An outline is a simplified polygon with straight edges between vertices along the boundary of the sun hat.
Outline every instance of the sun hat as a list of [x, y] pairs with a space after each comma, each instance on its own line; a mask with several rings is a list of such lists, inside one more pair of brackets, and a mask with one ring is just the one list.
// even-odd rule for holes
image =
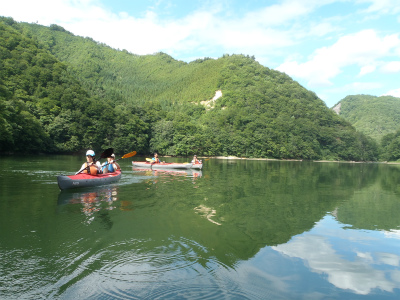
[[86, 152], [86, 156], [90, 156], [94, 157], [95, 156], [95, 152], [93, 150], [89, 150]]

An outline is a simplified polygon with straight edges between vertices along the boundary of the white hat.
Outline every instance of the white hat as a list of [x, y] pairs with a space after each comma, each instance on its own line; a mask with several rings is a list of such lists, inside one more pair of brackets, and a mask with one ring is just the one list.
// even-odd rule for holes
[[90, 156], [94, 157], [95, 156], [95, 152], [93, 150], [89, 150], [86, 152], [86, 156]]

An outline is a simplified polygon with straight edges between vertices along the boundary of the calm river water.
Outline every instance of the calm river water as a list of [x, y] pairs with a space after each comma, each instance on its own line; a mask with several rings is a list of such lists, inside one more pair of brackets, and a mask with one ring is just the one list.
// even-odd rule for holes
[[[31, 156], [27, 157], [1, 157], [0, 190], [0, 299], [400, 299], [400, 165], [241, 160], [205, 160], [202, 172], [170, 172], [133, 170], [131, 166], [131, 158], [119, 160], [124, 174], [118, 184], [88, 189], [60, 192], [56, 182], [56, 175], [75, 173], [85, 158], [73, 156]], [[187, 160], [165, 158], [166, 162]]]

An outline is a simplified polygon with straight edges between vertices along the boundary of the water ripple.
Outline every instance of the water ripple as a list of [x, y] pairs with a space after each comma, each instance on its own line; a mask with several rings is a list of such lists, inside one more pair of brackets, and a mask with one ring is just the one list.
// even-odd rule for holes
[[[120, 252], [115, 253], [112, 249], [114, 246], [104, 250], [103, 256], [110, 256], [114, 257], [118, 254], [118, 259], [109, 261], [100, 271], [102, 275], [114, 278], [119, 278], [121, 281], [134, 275], [145, 275], [158, 274], [180, 269], [183, 269], [194, 265], [197, 260], [197, 254], [189, 247], [182, 243], [157, 248], [151, 252], [140, 253], [140, 250]], [[133, 242], [137, 245], [137, 241]]]
[[[206, 249], [196, 243], [187, 240], [169, 241], [170, 244], [154, 248], [150, 251], [138, 250], [146, 248], [146, 244], [152, 241], [135, 241], [110, 245], [95, 256], [101, 256], [102, 266], [93, 276], [98, 279], [89, 281], [95, 284], [93, 297], [98, 299], [100, 293], [102, 298], [125, 299], [222, 299], [226, 298], [233, 299], [246, 299], [247, 292], [243, 292], [236, 282], [234, 277], [235, 271], [212, 257], [205, 258]], [[129, 249], [134, 242], [135, 250]]]

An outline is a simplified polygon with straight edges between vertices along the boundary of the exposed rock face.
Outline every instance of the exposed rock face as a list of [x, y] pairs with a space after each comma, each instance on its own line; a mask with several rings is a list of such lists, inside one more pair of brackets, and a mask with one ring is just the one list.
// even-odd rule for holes
[[208, 109], [214, 108], [215, 101], [222, 96], [222, 92], [221, 90], [217, 90], [214, 97], [210, 100], [202, 101], [199, 103], [203, 105], [207, 108], [205, 109]]
[[338, 104], [334, 107], [332, 108], [334, 112], [335, 111], [339, 116], [341, 108], [341, 103]]

